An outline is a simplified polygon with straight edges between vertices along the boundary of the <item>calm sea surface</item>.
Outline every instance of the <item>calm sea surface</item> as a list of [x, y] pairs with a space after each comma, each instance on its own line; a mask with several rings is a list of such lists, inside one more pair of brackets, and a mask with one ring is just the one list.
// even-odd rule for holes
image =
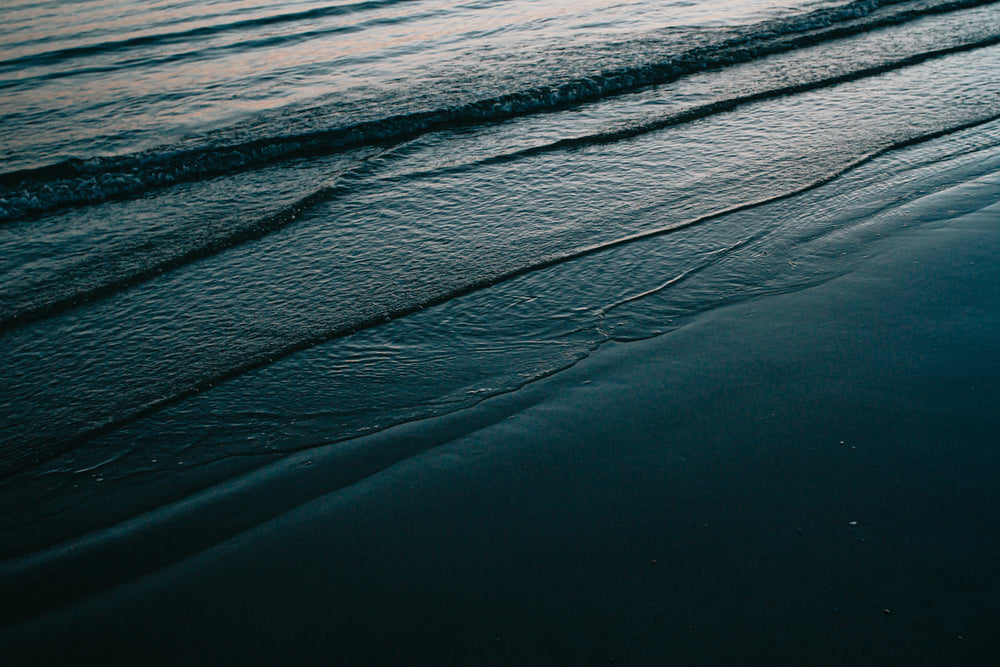
[[233, 456], [260, 458], [350, 438], [400, 422], [452, 411], [566, 368], [608, 342], [663, 334], [712, 307], [825, 281], [864, 261], [865, 243], [907, 225], [907, 207], [956, 184], [972, 182], [1000, 168], [1000, 5], [975, 0], [690, 2], [558, 0], [312, 2], [1, 0], [0, 45], [0, 506], [7, 527], [134, 477], [196, 466]]

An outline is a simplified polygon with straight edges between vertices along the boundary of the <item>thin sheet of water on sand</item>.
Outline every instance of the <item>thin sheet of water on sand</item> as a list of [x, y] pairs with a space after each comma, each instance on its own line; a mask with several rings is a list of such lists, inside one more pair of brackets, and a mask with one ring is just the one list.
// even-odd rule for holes
[[[355, 443], [301, 453], [94, 539], [105, 544], [71, 544], [4, 576], [6, 597], [30, 608], [33, 595], [65, 607], [36, 616], [0, 635], [0, 647], [16, 661], [98, 660], [123, 665], [155, 656], [171, 663], [204, 664], [222, 661], [369, 664], [505, 664], [829, 662], [988, 664], [1000, 647], [993, 631], [1000, 620], [1000, 512], [996, 368], [1000, 369], [998, 179], [988, 175], [918, 201], [911, 209], [912, 228], [868, 245], [854, 271], [822, 284], [710, 311], [674, 332], [648, 341], [611, 345], [569, 370], [453, 415], [398, 427]], [[187, 539], [305, 490], [312, 500], [181, 561], [76, 601], [57, 592], [147, 556], [164, 534]], [[72, 551], [90, 548], [93, 558], [74, 561]]]

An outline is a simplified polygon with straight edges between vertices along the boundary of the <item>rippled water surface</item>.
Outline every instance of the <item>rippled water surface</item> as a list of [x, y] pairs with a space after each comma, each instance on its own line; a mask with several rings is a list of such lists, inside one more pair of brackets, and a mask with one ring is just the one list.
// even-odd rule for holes
[[566, 368], [606, 341], [652, 337], [722, 304], [813, 284], [850, 270], [875, 237], [933, 217], [926, 205], [936, 194], [971, 182], [970, 208], [993, 196], [1000, 148], [1000, 9], [993, 2], [922, 0], [910, 2], [453, 2], [392, 0], [354, 3], [5, 2], [0, 36], [0, 469], [8, 523], [26, 522], [43, 495], [56, 507], [117, 480], [239, 456], [260, 458], [350, 438], [397, 423], [453, 410]]

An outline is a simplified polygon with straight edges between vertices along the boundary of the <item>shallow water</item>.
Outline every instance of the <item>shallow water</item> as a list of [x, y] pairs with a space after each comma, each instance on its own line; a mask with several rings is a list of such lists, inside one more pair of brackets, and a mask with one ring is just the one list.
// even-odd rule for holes
[[521, 3], [374, 2], [349, 5], [164, 2], [139, 9], [119, 3], [10, 3], [0, 37], [0, 144], [4, 161], [0, 182], [0, 458], [6, 523], [14, 527], [135, 478], [238, 456], [255, 459], [355, 437], [404, 421], [452, 411], [566, 368], [606, 341], [649, 337], [683, 325], [693, 314], [763, 294], [793, 290], [842, 274], [863, 261], [867, 242], [911, 224], [910, 210], [963, 183], [989, 200], [1000, 155], [1000, 9], [990, 2]]

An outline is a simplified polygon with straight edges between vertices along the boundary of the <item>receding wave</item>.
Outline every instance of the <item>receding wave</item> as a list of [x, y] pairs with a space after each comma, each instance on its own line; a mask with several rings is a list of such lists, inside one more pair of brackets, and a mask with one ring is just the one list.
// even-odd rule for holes
[[145, 404], [91, 429], [83, 431], [61, 443], [60, 450], [68, 451], [90, 440], [112, 432], [127, 424], [259, 368], [267, 366], [284, 357], [385, 323], [510, 280], [520, 276], [629, 244], [673, 233], [719, 219], [732, 214], [788, 199], [822, 187], [886, 154], [999, 120], [1000, 112], [967, 122], [893, 142], [866, 154], [801, 187], [772, 196], [732, 206], [684, 221], [553, 255], [508, 271], [476, 278], [457, 288], [418, 302], [412, 302], [374, 316], [321, 331], [280, 348], [265, 350], [219, 373], [193, 381], [184, 388]]
[[714, 46], [699, 47], [650, 64], [611, 70], [589, 77], [532, 88], [449, 107], [394, 116], [295, 135], [270, 135], [237, 144], [86, 159], [71, 159], [43, 167], [0, 174], [0, 222], [41, 215], [58, 209], [134, 197], [156, 188], [243, 171], [284, 160], [325, 155], [365, 145], [392, 145], [437, 130], [493, 123], [528, 115], [560, 110], [662, 84], [704, 69], [725, 67], [913, 20], [924, 16], [991, 4], [997, 0], [955, 0], [942, 3], [896, 6], [897, 0], [864, 0], [841, 7], [821, 10], [787, 20], [767, 22], [748, 28]]

